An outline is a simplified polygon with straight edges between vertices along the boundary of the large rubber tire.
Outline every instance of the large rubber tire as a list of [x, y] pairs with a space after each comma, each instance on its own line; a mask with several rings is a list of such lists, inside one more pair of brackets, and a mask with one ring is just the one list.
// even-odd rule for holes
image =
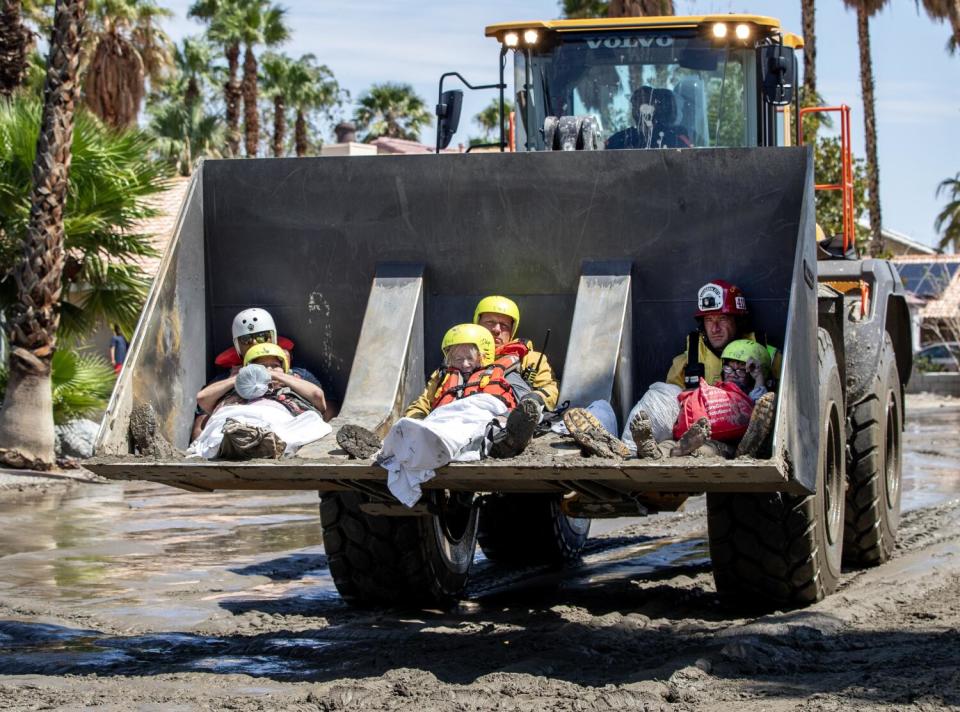
[[818, 335], [820, 432], [815, 494], [804, 496], [785, 494], [709, 493], [707, 497], [709, 541], [715, 582], [718, 592], [733, 603], [765, 608], [804, 606], [820, 600], [835, 590], [840, 576], [843, 535], [842, 529], [845, 474], [844, 402], [838, 366], [829, 334], [821, 328]]
[[902, 395], [892, 338], [886, 333], [880, 363], [871, 394], [851, 408], [849, 421], [851, 428], [848, 443], [848, 487], [846, 497], [844, 541], [843, 550], [845, 563], [857, 567], [876, 566], [888, 560], [894, 549], [900, 518], [902, 461], [901, 456], [901, 437], [903, 422]]
[[386, 606], [449, 607], [458, 601], [465, 587], [475, 552], [478, 515], [477, 507], [442, 493], [430, 493], [443, 514], [414, 517], [369, 515], [359, 508], [366, 498], [358, 492], [322, 494], [320, 506], [323, 540], [332, 577], [339, 593], [350, 604], [361, 606]]
[[488, 495], [481, 500], [478, 539], [482, 551], [489, 560], [497, 563], [516, 566], [538, 564], [560, 564], [574, 560], [579, 556], [589, 536], [590, 519], [568, 517], [561, 509], [561, 496], [552, 494], [511, 494]]

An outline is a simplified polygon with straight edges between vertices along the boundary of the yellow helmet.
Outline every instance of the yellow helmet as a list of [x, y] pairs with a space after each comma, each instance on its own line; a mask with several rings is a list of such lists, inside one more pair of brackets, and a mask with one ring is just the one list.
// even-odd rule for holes
[[283, 364], [283, 368], [284, 372], [289, 372], [290, 365], [288, 356], [285, 350], [279, 345], [268, 342], [256, 344], [247, 351], [244, 358], [244, 366], [248, 365], [260, 357], [271, 356], [278, 357]]
[[823, 242], [826, 238], [825, 232], [819, 223], [815, 223], [815, 239], [817, 243]]
[[478, 303], [475, 310], [473, 322], [478, 325], [481, 313], [493, 313], [500, 314], [511, 317], [513, 321], [511, 338], [515, 338], [517, 333], [520, 319], [520, 313], [517, 304], [512, 300], [506, 297], [500, 296], [487, 296]]
[[444, 336], [441, 345], [442, 352], [446, 357], [447, 350], [451, 347], [458, 344], [473, 344], [479, 349], [482, 366], [489, 366], [495, 360], [495, 343], [492, 335], [486, 328], [473, 324], [459, 324], [449, 329]]

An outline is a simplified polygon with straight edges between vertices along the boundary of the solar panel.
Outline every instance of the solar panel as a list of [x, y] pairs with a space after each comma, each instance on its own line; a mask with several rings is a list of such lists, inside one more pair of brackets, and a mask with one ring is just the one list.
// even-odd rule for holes
[[960, 266], [960, 262], [912, 262], [895, 264], [906, 289], [918, 297], [924, 299], [938, 299], [950, 283]]

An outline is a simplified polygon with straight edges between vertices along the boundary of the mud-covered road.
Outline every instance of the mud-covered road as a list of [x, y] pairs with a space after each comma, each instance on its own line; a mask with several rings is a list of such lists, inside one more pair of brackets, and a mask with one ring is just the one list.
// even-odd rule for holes
[[908, 399], [901, 542], [894, 560], [876, 569], [845, 574], [839, 593], [806, 610], [751, 617], [718, 604], [709, 570], [703, 497], [692, 500], [683, 514], [597, 522], [583, 563], [563, 571], [533, 569], [506, 574], [478, 558], [467, 599], [456, 611], [370, 612], [346, 608], [334, 591], [320, 542], [316, 495], [308, 493], [231, 493], [196, 495], [147, 484], [84, 485], [0, 495], [0, 709], [283, 710], [503, 709], [548, 710], [650, 709], [655, 710], [960, 710], [960, 402]]

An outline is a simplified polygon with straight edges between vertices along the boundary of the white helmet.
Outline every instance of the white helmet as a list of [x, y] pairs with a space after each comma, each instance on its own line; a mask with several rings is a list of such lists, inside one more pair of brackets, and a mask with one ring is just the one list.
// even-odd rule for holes
[[251, 308], [242, 311], [235, 316], [232, 326], [232, 337], [237, 353], [241, 353], [239, 342], [239, 337], [246, 335], [264, 332], [270, 332], [270, 339], [271, 343], [277, 343], [277, 331], [273, 318], [270, 313], [263, 309], [257, 308]]

